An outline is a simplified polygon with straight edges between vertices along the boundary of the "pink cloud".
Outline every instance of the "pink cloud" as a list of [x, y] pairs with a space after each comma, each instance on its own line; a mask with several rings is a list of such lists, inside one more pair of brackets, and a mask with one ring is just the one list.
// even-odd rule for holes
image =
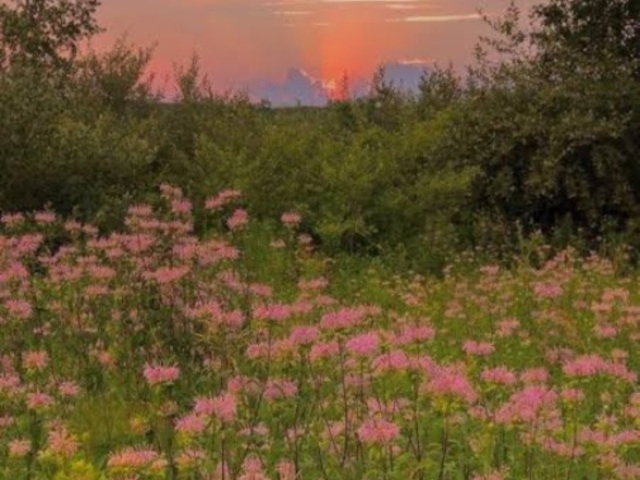
[[[108, 29], [108, 33], [94, 42], [100, 48], [105, 48], [117, 37], [128, 31], [130, 41], [142, 46], [157, 44], [155, 66], [171, 71], [172, 63], [186, 63], [193, 52], [198, 52], [203, 66], [215, 83], [223, 87], [242, 85], [256, 78], [271, 79], [279, 77], [291, 67], [304, 68], [317, 75], [333, 77], [346, 70], [368, 75], [380, 62], [405, 58], [432, 58], [441, 63], [452, 61], [458, 66], [467, 62], [478, 34], [487, 33], [487, 28], [479, 19], [476, 10], [478, 0], [138, 0], [110, 0], [101, 7], [100, 20]], [[491, 0], [491, 9], [497, 11], [508, 4], [508, 0]], [[523, 0], [524, 7], [538, 0]]]

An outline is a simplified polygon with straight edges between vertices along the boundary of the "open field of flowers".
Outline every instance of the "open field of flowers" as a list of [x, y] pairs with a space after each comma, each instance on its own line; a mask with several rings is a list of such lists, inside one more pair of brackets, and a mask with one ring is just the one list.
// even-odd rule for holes
[[524, 265], [507, 271], [492, 265], [458, 275], [453, 269], [442, 279], [365, 277], [361, 294], [347, 294], [332, 282], [331, 264], [315, 255], [311, 238], [299, 233], [300, 218], [295, 212], [282, 215], [282, 225], [259, 245], [251, 232], [251, 223], [238, 192], [228, 190], [206, 201], [210, 230], [205, 236], [193, 234], [192, 204], [175, 188], [163, 187], [164, 205], [130, 207], [126, 232], [101, 237], [93, 227], [58, 220], [50, 213], [4, 215], [0, 240], [0, 479], [127, 479], [294, 480], [381, 479], [640, 479], [640, 391], [638, 384], [640, 321], [638, 278], [617, 276], [610, 262], [595, 256], [581, 261], [567, 251], [535, 269]]

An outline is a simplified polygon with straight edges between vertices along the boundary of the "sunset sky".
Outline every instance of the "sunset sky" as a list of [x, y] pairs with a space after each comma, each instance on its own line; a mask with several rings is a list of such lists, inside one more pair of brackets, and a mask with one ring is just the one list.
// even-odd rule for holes
[[[105, 0], [100, 11], [100, 21], [109, 31], [94, 42], [98, 48], [104, 48], [125, 33], [131, 42], [141, 46], [156, 44], [153, 69], [162, 75], [172, 72], [174, 63], [186, 63], [194, 51], [199, 55], [204, 69], [216, 85], [223, 88], [246, 85], [256, 81], [283, 78], [289, 68], [300, 68], [324, 80], [339, 77], [345, 71], [354, 76], [369, 76], [376, 66], [385, 61], [420, 61], [446, 64], [450, 61], [459, 68], [470, 60], [475, 39], [488, 30], [476, 13], [479, 6], [489, 13], [501, 13], [509, 0]], [[521, 0], [522, 7], [529, 7], [536, 0]]]

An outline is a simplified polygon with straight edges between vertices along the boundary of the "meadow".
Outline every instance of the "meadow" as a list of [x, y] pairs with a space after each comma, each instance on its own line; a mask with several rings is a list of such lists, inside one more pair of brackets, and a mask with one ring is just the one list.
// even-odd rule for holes
[[312, 237], [300, 232], [301, 215], [284, 211], [279, 225], [268, 230], [254, 223], [239, 191], [226, 190], [206, 200], [207, 234], [198, 238], [193, 231], [193, 205], [177, 187], [162, 186], [162, 202], [129, 206], [125, 231], [103, 235], [90, 225], [61, 219], [50, 211], [3, 215], [0, 245], [0, 478], [13, 479], [95, 480], [102, 479], [318, 480], [351, 479], [627, 479], [640, 477], [640, 392], [638, 388], [640, 307], [637, 273], [623, 274], [612, 261], [596, 255], [578, 256], [570, 249], [554, 254], [540, 245], [508, 269], [492, 264], [474, 266], [470, 256], [451, 263], [442, 277], [389, 274], [369, 261], [363, 269], [333, 261], [315, 249]]
[[101, 0], [0, 0], [0, 480], [608, 480], [640, 478], [640, 269], [640, 3], [636, 0], [547, 0], [522, 13], [514, 1], [500, 17], [486, 16], [491, 34], [478, 40], [475, 58], [466, 70], [433, 66], [425, 70], [417, 92], [403, 90], [385, 77], [384, 67], [374, 74], [367, 95], [351, 99], [346, 76], [341, 95], [323, 107], [282, 109], [251, 100], [247, 92], [218, 92], [197, 58], [175, 68], [170, 99], [153, 82], [153, 49], [129, 44], [125, 37], [101, 52], [83, 47], [102, 30], [96, 19]]

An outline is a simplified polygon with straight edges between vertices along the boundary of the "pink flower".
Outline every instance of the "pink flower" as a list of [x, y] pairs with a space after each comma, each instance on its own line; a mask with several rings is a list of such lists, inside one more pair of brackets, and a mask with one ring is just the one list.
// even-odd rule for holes
[[144, 369], [143, 374], [148, 384], [152, 386], [159, 384], [170, 384], [175, 382], [180, 377], [180, 369], [176, 366], [151, 365], [147, 364]]
[[59, 384], [58, 391], [62, 397], [73, 397], [77, 396], [80, 392], [80, 387], [75, 383], [71, 381], [66, 381]]
[[185, 199], [176, 199], [171, 202], [171, 209], [172, 213], [177, 214], [188, 214], [192, 211], [192, 206], [191, 202]]
[[35, 221], [39, 224], [47, 224], [54, 223], [56, 220], [56, 215], [54, 212], [48, 211], [42, 211], [34, 213], [34, 217]]
[[290, 308], [293, 315], [304, 315], [312, 312], [314, 307], [312, 301], [306, 298], [299, 298], [295, 303], [291, 304]]
[[397, 425], [389, 421], [382, 419], [376, 418], [365, 420], [357, 431], [358, 436], [363, 443], [370, 444], [387, 445], [400, 435], [400, 430]]
[[264, 474], [260, 460], [254, 457], [249, 457], [243, 462], [241, 475], [237, 480], [269, 480], [269, 478]]
[[295, 345], [287, 338], [277, 340], [272, 343], [272, 353], [274, 359], [281, 359], [291, 355], [295, 350]]
[[516, 377], [515, 373], [506, 367], [502, 366], [498, 366], [500, 367], [486, 369], [481, 373], [481, 377], [484, 381], [492, 383], [507, 385], [513, 385], [516, 381]]
[[155, 280], [157, 283], [162, 285], [176, 282], [180, 280], [190, 273], [190, 268], [187, 266], [179, 266], [173, 267], [163, 266], [152, 272], [145, 272], [144, 275], [145, 279], [151, 280]]
[[213, 416], [226, 423], [229, 423], [235, 420], [237, 409], [236, 397], [230, 393], [226, 393], [215, 397], [200, 397], [196, 399], [194, 410], [195, 413], [207, 416]]
[[40, 350], [42, 351], [31, 351], [23, 353], [23, 363], [24, 367], [28, 370], [42, 370], [47, 366], [49, 358], [46, 351]]
[[512, 395], [507, 403], [500, 407], [495, 414], [496, 423], [511, 423], [519, 421], [529, 423], [535, 421], [543, 410], [554, 406], [557, 399], [557, 394], [552, 390], [545, 387], [537, 386], [528, 386]]
[[278, 322], [281, 322], [289, 318], [292, 314], [290, 306], [285, 304], [275, 303], [276, 304], [262, 305], [256, 307], [253, 311], [253, 316], [257, 319], [266, 320], [270, 320]]
[[42, 392], [36, 391], [36, 392], [28, 394], [26, 400], [27, 407], [30, 409], [35, 410], [47, 409], [54, 404], [54, 399], [50, 396]]
[[606, 367], [606, 362], [603, 358], [596, 354], [592, 354], [590, 355], [582, 355], [573, 360], [566, 362], [563, 366], [563, 371], [566, 375], [574, 377], [586, 377], [595, 375], [604, 371]]
[[93, 278], [99, 280], [109, 280], [115, 277], [117, 272], [113, 268], [104, 266], [97, 265], [93, 265], [88, 267], [88, 274]]
[[15, 418], [8, 416], [4, 415], [6, 416], [0, 416], [0, 429], [6, 428], [11, 426], [15, 424]]
[[294, 227], [298, 225], [301, 221], [301, 215], [297, 213], [293, 212], [287, 212], [283, 214], [282, 213], [281, 220], [282, 222], [285, 226], [290, 227]]
[[31, 317], [32, 313], [32, 307], [28, 301], [17, 299], [9, 299], [4, 302], [4, 306], [10, 315], [14, 316], [20, 319], [27, 319]]
[[64, 427], [50, 431], [48, 435], [48, 449], [53, 453], [68, 458], [72, 457], [78, 449], [79, 445], [76, 437], [68, 432]]
[[300, 234], [298, 237], [298, 241], [300, 245], [309, 247], [313, 242], [313, 238], [310, 235], [306, 234]]
[[16, 439], [9, 442], [8, 447], [10, 457], [18, 458], [26, 456], [30, 452], [31, 448], [31, 442], [26, 439]]
[[419, 343], [426, 342], [433, 339], [436, 333], [434, 328], [428, 325], [417, 326], [409, 325], [404, 327], [400, 333], [396, 337], [394, 342], [398, 345], [405, 345], [413, 343]]
[[224, 190], [217, 195], [206, 200], [205, 204], [205, 208], [209, 210], [218, 210], [231, 200], [239, 198], [242, 196], [241, 192], [237, 190]]
[[320, 333], [317, 327], [310, 326], [296, 326], [292, 328], [289, 338], [294, 344], [299, 345], [309, 345], [314, 343], [318, 338]]
[[285, 398], [290, 398], [296, 395], [298, 391], [297, 386], [293, 382], [282, 379], [270, 379], [266, 385], [263, 393], [265, 400], [273, 400]]
[[4, 271], [0, 272], [0, 283], [5, 283], [10, 282], [14, 280], [25, 280], [30, 276], [29, 272], [21, 262], [17, 261], [12, 261]]
[[347, 350], [354, 355], [362, 357], [370, 356], [378, 351], [380, 344], [380, 338], [377, 332], [370, 332], [353, 336], [347, 340], [345, 345]]
[[111, 469], [141, 469], [147, 467], [156, 466], [158, 467], [165, 463], [159, 453], [153, 450], [146, 448], [139, 448], [127, 447], [117, 452], [110, 454], [107, 464], [107, 467]]
[[94, 354], [101, 365], [105, 367], [112, 367], [116, 364], [112, 356], [109, 352], [101, 350], [96, 350], [98, 351], [94, 351]]
[[127, 212], [129, 216], [138, 217], [149, 217], [153, 215], [153, 210], [151, 206], [147, 204], [135, 204], [128, 207], [128, 212]]
[[127, 236], [122, 239], [122, 245], [125, 249], [131, 253], [136, 254], [148, 251], [156, 242], [156, 238], [151, 235], [145, 234], [138, 234], [136, 235], [131, 235]]
[[463, 350], [467, 355], [482, 356], [486, 356], [490, 355], [495, 351], [495, 347], [491, 344], [486, 342], [478, 342], [470, 340], [464, 342]]
[[266, 342], [261, 342], [259, 343], [254, 343], [247, 346], [246, 353], [248, 359], [255, 360], [261, 358], [268, 358], [273, 351], [273, 347]]
[[573, 403], [578, 402], [584, 400], [585, 396], [584, 392], [582, 390], [573, 388], [566, 388], [561, 391], [561, 396], [562, 400], [569, 403]]
[[248, 216], [247, 212], [243, 209], [236, 209], [232, 214], [227, 221], [227, 225], [230, 230], [234, 231], [240, 229], [248, 223]]
[[182, 190], [178, 187], [174, 187], [174, 186], [166, 183], [162, 183], [159, 187], [162, 197], [166, 199], [177, 199], [182, 198], [183, 194]]
[[309, 353], [309, 357], [311, 361], [316, 361], [321, 359], [333, 357], [340, 354], [340, 347], [337, 341], [332, 341], [328, 342], [320, 343], [313, 344]]
[[512, 335], [520, 326], [520, 322], [516, 319], [507, 319], [497, 322], [497, 328], [496, 335], [499, 337], [508, 337]]
[[544, 368], [532, 368], [523, 371], [520, 375], [521, 381], [526, 384], [545, 383], [549, 380], [549, 372]]
[[9, 213], [3, 214], [0, 218], [0, 222], [9, 227], [17, 225], [24, 221], [24, 215], [20, 213]]
[[640, 465], [628, 465], [622, 464], [618, 465], [614, 468], [614, 472], [617, 478], [627, 480], [636, 479], [640, 478]]
[[450, 367], [435, 367], [432, 372], [432, 378], [426, 384], [424, 388], [430, 393], [437, 396], [456, 397], [468, 403], [474, 403], [478, 397], [473, 387], [465, 375]]
[[11, 395], [18, 393], [21, 383], [20, 379], [17, 375], [13, 374], [0, 373], [0, 393], [5, 393]]
[[273, 296], [273, 289], [270, 285], [256, 283], [250, 286], [250, 291], [257, 296], [268, 298]]
[[237, 395], [243, 393], [256, 394], [260, 392], [260, 388], [255, 379], [248, 377], [238, 375], [229, 379], [227, 386], [229, 393]]
[[534, 284], [534, 292], [538, 298], [557, 298], [563, 294], [563, 290], [561, 286], [557, 284], [551, 283], [541, 283], [543, 282]]
[[411, 363], [405, 352], [401, 350], [396, 350], [379, 355], [373, 360], [371, 365], [373, 370], [377, 373], [380, 373], [392, 371], [401, 371], [410, 368]]
[[603, 324], [599, 324], [594, 326], [593, 330], [595, 335], [600, 338], [613, 338], [619, 333], [616, 327], [612, 325]]
[[193, 436], [202, 433], [206, 429], [207, 423], [203, 416], [197, 413], [193, 413], [184, 416], [176, 420], [175, 426], [175, 430], [188, 436]]
[[357, 325], [370, 313], [366, 307], [355, 307], [351, 308], [345, 307], [333, 312], [330, 312], [323, 315], [320, 322], [320, 327], [324, 329], [329, 329], [333, 330], [349, 328]]
[[44, 236], [40, 234], [26, 234], [22, 236], [17, 238], [17, 242], [13, 248], [13, 253], [17, 256], [27, 255], [35, 253], [40, 246], [44, 240]]
[[609, 375], [626, 381], [630, 383], [635, 383], [637, 380], [637, 374], [629, 370], [624, 364], [615, 362], [607, 362], [603, 370], [604, 373]]
[[584, 453], [584, 449], [582, 447], [574, 445], [569, 445], [563, 442], [558, 441], [550, 437], [542, 439], [541, 443], [543, 448], [548, 451], [553, 453], [559, 456], [567, 458], [575, 458], [580, 457]]

